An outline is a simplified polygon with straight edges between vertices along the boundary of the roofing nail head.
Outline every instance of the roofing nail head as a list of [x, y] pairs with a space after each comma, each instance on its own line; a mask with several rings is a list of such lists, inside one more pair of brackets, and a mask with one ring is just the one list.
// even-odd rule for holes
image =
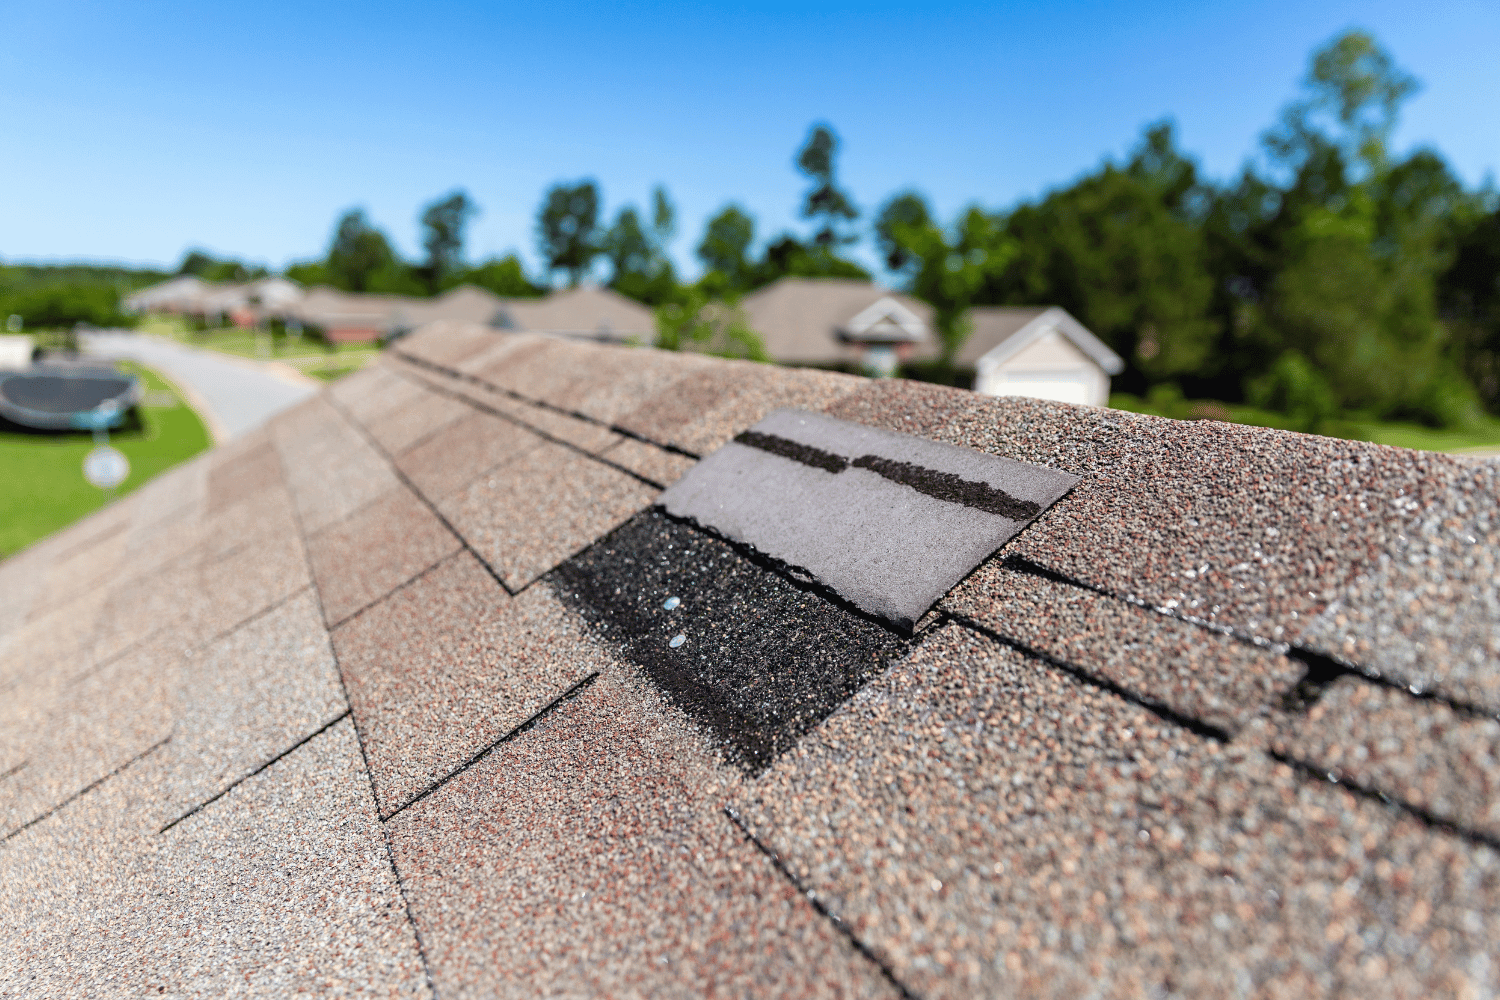
[[676, 634], [669, 642], [669, 646], [672, 648], [678, 648], [685, 642], [686, 638], [684, 634]]
[[671, 596], [663, 603], [663, 608], [668, 611], [673, 610], [679, 606], [681, 602], [679, 597]]

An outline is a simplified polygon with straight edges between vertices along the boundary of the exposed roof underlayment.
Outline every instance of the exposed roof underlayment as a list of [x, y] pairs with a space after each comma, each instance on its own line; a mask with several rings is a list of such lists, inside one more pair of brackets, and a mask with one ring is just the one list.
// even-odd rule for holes
[[[1213, 422], [1182, 423], [1119, 412], [436, 323], [399, 342], [374, 366], [0, 565], [0, 996], [349, 993], [408, 996], [1487, 996], [1500, 984], [1493, 943], [1500, 938], [1500, 465]], [[827, 579], [660, 510], [659, 495], [719, 448], [785, 455], [732, 440], [780, 409], [893, 432], [1078, 479], [908, 628], [894, 627]], [[864, 517], [860, 502], [820, 516]]]

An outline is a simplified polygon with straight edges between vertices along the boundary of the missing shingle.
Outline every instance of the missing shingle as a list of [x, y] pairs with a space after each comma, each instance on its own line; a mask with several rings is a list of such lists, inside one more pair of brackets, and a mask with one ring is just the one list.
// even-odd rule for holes
[[[783, 575], [726, 542], [653, 511], [641, 514], [549, 574], [547, 584], [591, 625], [601, 640], [616, 645], [669, 700], [714, 738], [726, 759], [752, 775], [759, 773], [910, 648], [906, 636]], [[679, 600], [671, 609], [664, 607], [669, 596]]]

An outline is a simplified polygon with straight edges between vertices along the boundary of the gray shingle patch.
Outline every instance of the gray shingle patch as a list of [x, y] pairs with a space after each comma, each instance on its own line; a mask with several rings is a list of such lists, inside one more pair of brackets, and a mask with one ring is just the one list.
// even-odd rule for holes
[[1074, 485], [1079, 477], [1041, 467], [797, 410], [778, 410], [707, 458], [662, 495], [659, 502], [671, 515], [692, 520], [807, 574], [863, 610], [908, 628], [956, 583]]

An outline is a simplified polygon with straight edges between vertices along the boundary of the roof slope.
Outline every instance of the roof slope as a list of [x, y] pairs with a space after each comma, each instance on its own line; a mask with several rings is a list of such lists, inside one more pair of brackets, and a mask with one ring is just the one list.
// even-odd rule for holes
[[[1183, 423], [1106, 410], [434, 323], [306, 403], [0, 565], [0, 993], [507, 995], [691, 996], [1483, 995], [1494, 987], [1493, 944], [1500, 932], [1500, 465], [1211, 422]], [[891, 631], [771, 563], [651, 508], [660, 489], [778, 406], [806, 409], [1081, 475], [1079, 484], [939, 602], [912, 634]]]
[[785, 277], [745, 297], [741, 303], [751, 327], [760, 334], [769, 356], [779, 362], [793, 364], [826, 364], [859, 361], [858, 350], [840, 341], [838, 332], [842, 326], [883, 298], [892, 298], [930, 328], [933, 312], [930, 306], [919, 300], [858, 279]]

